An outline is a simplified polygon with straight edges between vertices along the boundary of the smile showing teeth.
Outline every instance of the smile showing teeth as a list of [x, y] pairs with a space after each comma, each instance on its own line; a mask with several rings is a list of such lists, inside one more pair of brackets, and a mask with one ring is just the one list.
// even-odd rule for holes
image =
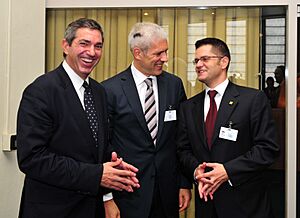
[[91, 59], [82, 58], [82, 62], [83, 61], [87, 63], [92, 63], [93, 60]]

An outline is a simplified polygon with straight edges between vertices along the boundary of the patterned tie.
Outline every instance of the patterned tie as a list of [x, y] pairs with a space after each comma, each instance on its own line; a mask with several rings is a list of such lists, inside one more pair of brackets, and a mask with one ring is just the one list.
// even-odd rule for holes
[[152, 85], [152, 80], [151, 78], [147, 78], [146, 80], [145, 78], [145, 82], [147, 86], [147, 88], [145, 98], [145, 119], [152, 138], [152, 139], [155, 145], [156, 144], [157, 130], [158, 130], [157, 121], [156, 109], [155, 102], [155, 98]]
[[98, 124], [96, 111], [95, 109], [93, 97], [91, 89], [89, 85], [86, 81], [84, 81], [83, 86], [85, 88], [84, 95], [84, 103], [86, 115], [89, 122], [93, 137], [96, 143], [96, 146], [98, 143]]
[[210, 106], [206, 119], [205, 123], [206, 131], [207, 142], [209, 149], [211, 149], [212, 143], [212, 138], [213, 136], [215, 123], [217, 115], [217, 108], [216, 103], [214, 99], [217, 93], [218, 92], [214, 90], [210, 90], [209, 92], [208, 90], [208, 94], [210, 98]]

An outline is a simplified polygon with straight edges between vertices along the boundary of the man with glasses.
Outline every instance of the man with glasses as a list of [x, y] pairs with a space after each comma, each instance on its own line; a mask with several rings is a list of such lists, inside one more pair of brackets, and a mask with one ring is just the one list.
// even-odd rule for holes
[[225, 42], [216, 38], [204, 38], [195, 43], [196, 48], [194, 62], [198, 80], [206, 85], [205, 90], [182, 104], [179, 111], [177, 141], [179, 159], [184, 172], [190, 178], [195, 180], [196, 187], [195, 192], [196, 218], [247, 218], [252, 217], [267, 218], [272, 217], [269, 199], [266, 190], [267, 182], [264, 178], [264, 170], [271, 165], [279, 154], [279, 145], [277, 144], [275, 126], [272, 118], [270, 105], [264, 92], [249, 88], [236, 85], [227, 80], [227, 73], [230, 61], [230, 52]]

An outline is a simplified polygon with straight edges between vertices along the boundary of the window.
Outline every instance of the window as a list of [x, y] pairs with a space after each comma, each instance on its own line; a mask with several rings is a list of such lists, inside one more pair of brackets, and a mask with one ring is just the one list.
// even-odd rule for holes
[[285, 22], [285, 18], [267, 18], [265, 21], [265, 78], [268, 78], [270, 76], [274, 76], [274, 71], [278, 65], [285, 65], [285, 39], [286, 35], [285, 30], [286, 26]]
[[231, 60], [230, 67], [228, 73], [228, 77], [230, 78], [231, 77], [235, 79], [240, 79], [245, 80], [246, 78], [246, 45], [247, 41], [246, 36], [246, 21], [244, 20], [239, 20], [235, 21], [227, 21], [226, 24], [226, 41], [231, 53]]

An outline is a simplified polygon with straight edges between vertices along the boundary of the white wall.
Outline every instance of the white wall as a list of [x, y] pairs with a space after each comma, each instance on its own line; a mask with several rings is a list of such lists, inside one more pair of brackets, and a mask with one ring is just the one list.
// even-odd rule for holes
[[[9, 144], [10, 135], [15, 134], [16, 122], [16, 113], [23, 89], [36, 77], [44, 72], [44, 47], [45, 37], [44, 33], [45, 23], [45, 2], [38, 0], [28, 0], [24, 1], [14, 0], [0, 0], [0, 18], [1, 22], [0, 41], [0, 121], [0, 147], [6, 149]], [[0, 218], [17, 218], [23, 180], [23, 175], [18, 169], [15, 151], [9, 152], [5, 152], [0, 150]]]

